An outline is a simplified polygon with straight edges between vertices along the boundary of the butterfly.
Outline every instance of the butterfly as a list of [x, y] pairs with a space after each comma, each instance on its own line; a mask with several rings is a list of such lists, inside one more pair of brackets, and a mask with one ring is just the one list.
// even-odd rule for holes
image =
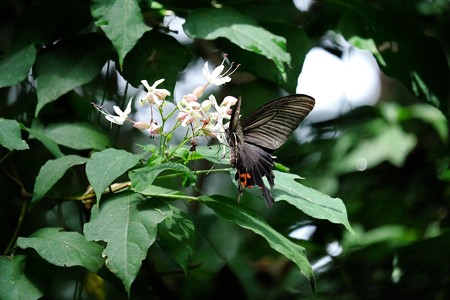
[[299, 94], [278, 98], [262, 106], [248, 116], [241, 125], [240, 118], [241, 99], [239, 98], [232, 110], [229, 126], [226, 130], [226, 135], [228, 143], [230, 147], [231, 166], [237, 170], [235, 178], [238, 182], [239, 196], [244, 188], [257, 186], [261, 189], [267, 205], [270, 208], [275, 201], [269, 190], [264, 184], [263, 177], [266, 177], [271, 188], [274, 186], [274, 178], [273, 169], [276, 157], [272, 155], [273, 151], [283, 145], [299, 124], [310, 112], [313, 108], [315, 103], [315, 99], [307, 95]]

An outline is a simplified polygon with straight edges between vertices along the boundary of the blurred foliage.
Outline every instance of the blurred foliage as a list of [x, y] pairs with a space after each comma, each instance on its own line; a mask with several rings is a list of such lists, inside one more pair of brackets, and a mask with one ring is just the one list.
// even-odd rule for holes
[[[28, 1], [0, 1], [0, 189], [3, 199], [0, 212], [0, 299], [37, 299], [43, 296], [56, 299], [227, 299], [298, 299], [314, 297], [318, 299], [450, 299], [450, 153], [448, 149], [450, 23], [450, 2], [445, 0], [324, 0], [314, 2], [306, 12], [296, 9], [292, 1], [208, 1], [40, 0]], [[292, 139], [276, 152], [281, 168], [304, 177], [277, 172], [276, 203], [269, 211], [254, 188], [243, 194], [238, 205], [235, 199], [237, 191], [228, 172], [193, 172], [219, 166], [217, 146], [199, 147], [195, 155], [183, 148], [176, 151], [178, 161], [190, 164], [161, 164], [157, 156], [148, 157], [149, 165], [141, 165], [142, 155], [127, 153], [155, 149], [135, 146], [150, 143], [124, 127], [110, 129], [89, 103], [114, 103], [122, 108], [130, 97], [138, 95], [139, 81], [166, 78], [165, 87], [173, 92], [176, 83], [192, 80], [191, 66], [203, 59], [219, 65], [224, 53], [242, 66], [218, 93], [243, 97], [243, 115], [284, 93], [294, 93], [307, 51], [320, 46], [339, 56], [340, 46], [329, 47], [322, 39], [330, 30], [341, 34], [356, 47], [370, 51], [393, 84], [385, 87], [376, 106], [356, 108], [336, 118], [311, 125], [308, 141], [298, 144]], [[107, 186], [111, 191], [130, 190], [103, 198], [98, 205], [79, 195], [99, 195]], [[183, 28], [173, 29], [174, 16], [187, 19]], [[300, 239], [286, 238], [295, 231], [305, 233]], [[295, 187], [289, 198], [279, 190]], [[179, 39], [183, 30], [192, 40]], [[300, 204], [310, 196], [311, 205]], [[347, 217], [335, 218], [346, 209]]]

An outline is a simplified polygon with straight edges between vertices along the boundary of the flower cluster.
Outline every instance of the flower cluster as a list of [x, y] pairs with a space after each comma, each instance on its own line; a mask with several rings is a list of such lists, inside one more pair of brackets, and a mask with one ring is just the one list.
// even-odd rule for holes
[[[240, 66], [235, 66], [234, 63], [224, 72], [226, 55], [221, 64], [210, 73], [208, 62], [205, 63], [202, 72], [206, 80], [205, 84], [196, 88], [190, 93], [182, 97], [173, 110], [165, 115], [163, 109], [167, 97], [172, 95], [167, 89], [156, 88], [165, 81], [163, 79], [157, 80], [151, 87], [147, 80], [142, 80], [141, 82], [147, 91], [144, 97], [140, 101], [141, 106], [148, 105], [152, 108], [149, 122], [135, 121], [129, 118], [131, 111], [132, 99], [130, 99], [124, 111], [117, 106], [112, 106], [116, 115], [111, 114], [102, 106], [95, 104], [94, 105], [105, 117], [109, 122], [119, 125], [123, 125], [125, 121], [131, 122], [134, 128], [148, 132], [152, 136], [159, 135], [164, 139], [168, 137], [178, 126], [186, 127], [188, 131], [182, 144], [197, 137], [202, 136], [215, 138], [222, 144], [226, 143], [225, 131], [229, 123], [225, 122], [231, 118], [231, 108], [238, 100], [234, 97], [227, 95], [219, 105], [213, 94], [201, 102], [200, 101], [208, 85], [220, 86], [231, 81], [230, 75]], [[174, 127], [165, 132], [164, 124], [167, 119], [176, 113], [176, 123]], [[162, 124], [158, 124], [153, 117], [154, 110], [161, 115]]]

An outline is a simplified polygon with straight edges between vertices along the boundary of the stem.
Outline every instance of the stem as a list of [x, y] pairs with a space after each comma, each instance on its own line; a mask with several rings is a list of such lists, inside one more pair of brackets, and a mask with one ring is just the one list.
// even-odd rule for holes
[[157, 197], [173, 199], [185, 199], [191, 201], [199, 201], [199, 197], [183, 195], [164, 194], [151, 194], [152, 197]]
[[4, 252], [3, 251], [3, 255], [6, 255], [10, 253], [13, 249], [18, 237], [24, 218], [29, 206], [30, 201], [28, 200], [24, 200], [22, 204], [22, 206], [20, 214], [14, 233], [9, 242]]
[[184, 138], [183, 141], [182, 141], [175, 147], [173, 151], [172, 150], [170, 154], [169, 152], [168, 159], [170, 159], [176, 151], [188, 141], [191, 139], [187, 138], [188, 136], [189, 130], [187, 130]]

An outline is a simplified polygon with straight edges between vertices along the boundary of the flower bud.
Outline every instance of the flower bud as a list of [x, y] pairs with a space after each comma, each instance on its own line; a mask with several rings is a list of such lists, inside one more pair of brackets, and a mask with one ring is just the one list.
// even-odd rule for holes
[[140, 121], [139, 122], [135, 122], [133, 125], [133, 127], [138, 129], [141, 130], [145, 130], [150, 128], [152, 126], [149, 123]]

